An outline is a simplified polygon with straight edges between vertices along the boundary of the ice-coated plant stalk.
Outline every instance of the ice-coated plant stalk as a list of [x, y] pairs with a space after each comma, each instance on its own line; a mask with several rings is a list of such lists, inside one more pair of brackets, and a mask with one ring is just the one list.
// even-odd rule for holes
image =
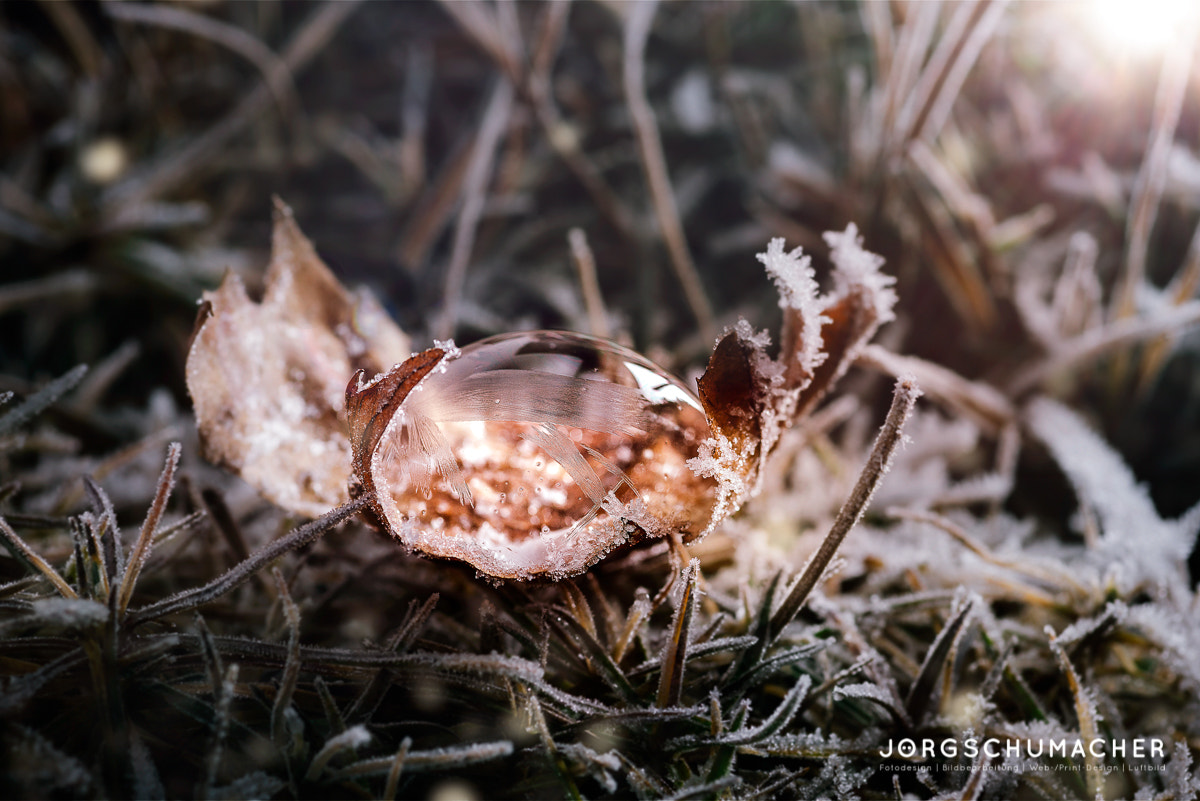
[[298, 682], [301, 664], [299, 647], [300, 623], [299, 609], [288, 590], [287, 583], [278, 567], [274, 567], [272, 573], [278, 594], [284, 609], [288, 632], [288, 654], [283, 675], [280, 681], [272, 711], [271, 723], [272, 739], [281, 747], [286, 748], [286, 713], [290, 705]]
[[21, 562], [31, 572], [39, 572], [49, 580], [64, 598], [78, 599], [78, 594], [55, 569], [31, 548], [12, 528], [4, 518], [0, 515], [0, 535], [3, 539], [3, 544], [17, 561]]
[[139, 575], [150, 553], [154, 535], [165, 508], [174, 484], [175, 471], [181, 454], [181, 444], [174, 441], [169, 447], [165, 466], [159, 480], [155, 496], [129, 558], [119, 584], [117, 603], [117, 614], [123, 616], [128, 606]]
[[910, 416], [921, 391], [912, 376], [904, 376], [897, 380], [890, 409], [870, 455], [851, 494], [843, 504], [833, 525], [817, 552], [810, 560], [804, 572], [772, 617], [767, 631], [766, 644], [772, 642], [799, 611], [833, 558], [845, 537], [862, 516], [872, 496], [889, 468], [896, 450], [902, 440], [903, 426]]
[[203, 586], [180, 592], [130, 613], [129, 628], [162, 616], [208, 603], [240, 586], [250, 579], [256, 572], [284, 554], [313, 542], [339, 523], [363, 509], [369, 501], [369, 496], [364, 496], [337, 507], [319, 518], [297, 528], [287, 535], [268, 544], [220, 576]]
[[392, 764], [388, 772], [383, 797], [387, 801], [391, 801], [396, 798], [400, 778], [412, 744], [411, 738], [405, 737], [401, 742], [400, 746], [392, 760]]
[[682, 692], [684, 671], [687, 657], [691, 624], [694, 617], [697, 598], [697, 587], [700, 569], [698, 560], [693, 559], [685, 569], [681, 577], [682, 591], [669, 639], [664, 646], [660, 681], [657, 697], [657, 705], [661, 708], [673, 707], [679, 704]]

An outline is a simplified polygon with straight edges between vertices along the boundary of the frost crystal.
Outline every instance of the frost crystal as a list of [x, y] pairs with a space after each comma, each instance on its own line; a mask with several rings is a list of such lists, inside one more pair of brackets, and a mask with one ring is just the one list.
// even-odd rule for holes
[[894, 320], [894, 307], [898, 298], [893, 288], [895, 278], [880, 271], [884, 262], [883, 258], [862, 248], [862, 239], [855, 224], [850, 223], [843, 232], [826, 232], [823, 237], [831, 249], [831, 259], [837, 269], [833, 274], [837, 295], [848, 294], [856, 286], [863, 287], [873, 301], [878, 323]]
[[824, 305], [821, 300], [811, 264], [811, 257], [804, 255], [799, 247], [789, 252], [784, 252], [784, 238], [775, 238], [770, 241], [766, 252], [757, 254], [757, 258], [763, 265], [777, 286], [780, 296], [780, 308], [797, 312], [802, 322], [802, 330], [797, 332], [801, 338], [802, 348], [798, 356], [805, 370], [810, 373], [827, 357], [822, 350], [821, 328], [830, 318], [823, 316]]

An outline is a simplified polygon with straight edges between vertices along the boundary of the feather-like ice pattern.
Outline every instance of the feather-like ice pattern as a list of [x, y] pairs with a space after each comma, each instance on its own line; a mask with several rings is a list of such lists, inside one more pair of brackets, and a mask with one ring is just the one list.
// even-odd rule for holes
[[606, 491], [599, 477], [583, 457], [573, 441], [557, 428], [549, 423], [543, 423], [522, 433], [521, 437], [538, 445], [555, 460], [559, 462], [594, 505], [593, 511], [602, 504]]
[[514, 369], [498, 369], [475, 373], [459, 381], [428, 381], [423, 392], [411, 399], [434, 420], [447, 422], [486, 421], [546, 422], [614, 434], [629, 434], [646, 430], [643, 396], [637, 388], [611, 383], [545, 372]]
[[458, 498], [466, 505], [472, 505], [472, 496], [461, 470], [448, 441], [436, 423], [431, 419], [422, 414], [412, 414], [411, 424], [421, 451], [433, 463], [437, 470], [447, 481]]
[[631, 490], [633, 494], [637, 499], [641, 499], [641, 494], [637, 488], [625, 472], [620, 469], [614, 462], [595, 449], [585, 445], [579, 446], [590, 455], [611, 475], [613, 475], [618, 481], [618, 485], [623, 484]]

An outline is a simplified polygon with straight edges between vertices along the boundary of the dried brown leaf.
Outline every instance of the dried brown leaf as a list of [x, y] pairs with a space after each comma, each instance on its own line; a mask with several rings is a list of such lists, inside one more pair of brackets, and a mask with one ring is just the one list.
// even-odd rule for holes
[[358, 368], [378, 372], [410, 356], [408, 339], [367, 293], [352, 294], [342, 287], [298, 228], [289, 208], [277, 199], [271, 261], [261, 304], [250, 299], [240, 278], [231, 272], [215, 292], [206, 292], [188, 356], [187, 383], [194, 405], [205, 457], [235, 471], [275, 503], [291, 511], [316, 516], [345, 501], [352, 467], [344, 413], [344, 393], [347, 382]]

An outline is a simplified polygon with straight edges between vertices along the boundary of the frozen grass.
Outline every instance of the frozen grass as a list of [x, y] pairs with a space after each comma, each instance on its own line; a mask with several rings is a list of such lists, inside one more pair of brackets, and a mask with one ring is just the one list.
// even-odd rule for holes
[[[1200, 522], [1194, 478], [1200, 464], [1197, 323], [1196, 60], [1183, 49], [1108, 73], [1060, 4], [666, 4], [616, 12], [606, 4], [446, 4], [0, 5], [0, 594], [0, 793], [8, 797], [429, 797], [443, 790], [487, 797], [806, 798], [1194, 798], [1200, 725], [1200, 605], [1188, 567]], [[230, 267], [260, 287], [272, 192], [283, 196], [345, 283], [369, 282], [417, 344], [537, 327], [610, 330], [681, 374], [696, 374], [723, 324], [788, 330], [771, 278], [791, 297], [814, 297], [856, 231], [896, 278], [894, 316], [816, 411], [783, 432], [756, 499], [687, 553], [665, 543], [619, 555], [572, 582], [493, 585], [462, 567], [415, 558], [352, 518], [361, 500], [312, 521], [291, 519], [200, 457], [181, 376], [195, 300]], [[1042, 741], [1162, 739], [1163, 756], [881, 758], [891, 743], [973, 736]], [[907, 401], [889, 417], [882, 375], [912, 375], [925, 394], [901, 432]], [[850, 346], [805, 335], [797, 352], [824, 392], [825, 354]], [[821, 313], [850, 320], [853, 303]]]

